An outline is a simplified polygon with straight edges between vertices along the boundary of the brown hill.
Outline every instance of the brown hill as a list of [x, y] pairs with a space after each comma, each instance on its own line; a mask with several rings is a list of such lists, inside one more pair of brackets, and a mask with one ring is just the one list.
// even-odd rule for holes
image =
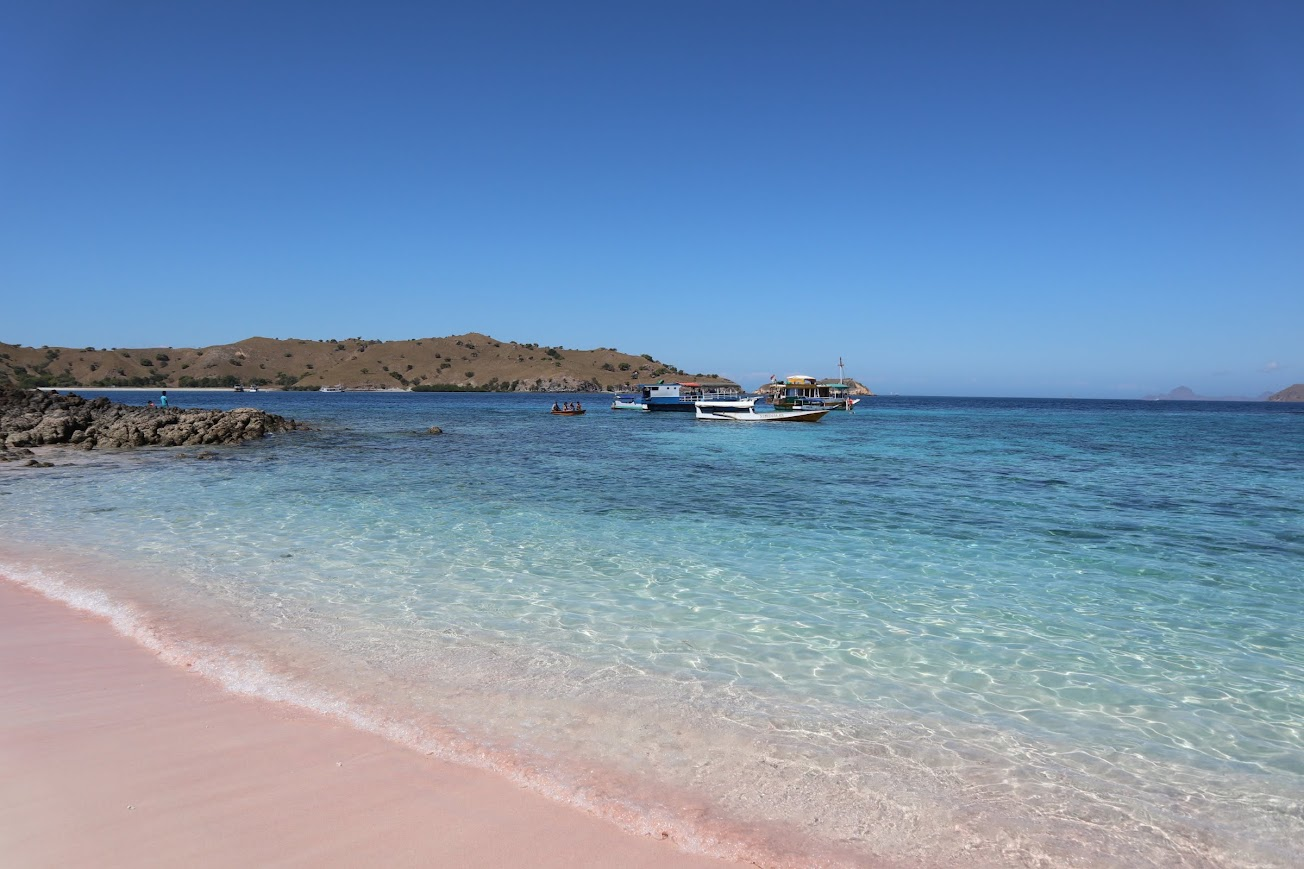
[[1268, 397], [1268, 401], [1304, 401], [1304, 384], [1294, 384]]
[[[347, 389], [476, 389], [492, 391], [587, 392], [624, 390], [641, 381], [690, 375], [647, 354], [636, 356], [608, 348], [581, 350], [500, 341], [480, 333], [463, 335], [398, 341], [277, 339], [256, 337], [230, 344], [198, 348], [77, 349], [42, 347], [38, 349], [0, 343], [0, 385], [65, 387], [128, 386], [171, 388], [248, 385], [303, 389], [339, 384]], [[697, 374], [691, 377], [708, 382], [724, 380], [716, 375]]]

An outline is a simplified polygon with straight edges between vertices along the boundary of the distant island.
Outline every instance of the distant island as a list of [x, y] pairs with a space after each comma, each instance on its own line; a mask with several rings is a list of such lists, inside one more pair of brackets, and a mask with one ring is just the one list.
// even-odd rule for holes
[[1274, 398], [1266, 392], [1256, 397], [1230, 396], [1207, 396], [1199, 395], [1186, 386], [1180, 386], [1165, 394], [1144, 396], [1144, 400], [1180, 400], [1203, 401], [1251, 401], [1280, 400]]
[[236, 343], [197, 348], [36, 348], [0, 343], [0, 383], [24, 388], [43, 387], [233, 388], [237, 386], [306, 390], [338, 386], [346, 390], [483, 391], [510, 392], [597, 392], [626, 390], [641, 382], [662, 379], [690, 379], [705, 383], [729, 381], [714, 374], [691, 374], [647, 354], [634, 355], [607, 348], [583, 350], [501, 341], [477, 332], [454, 336], [393, 341], [354, 338], [317, 340], [253, 337]]
[[1267, 400], [1272, 401], [1292, 402], [1299, 401], [1304, 401], [1304, 384], [1295, 384], [1269, 396]]

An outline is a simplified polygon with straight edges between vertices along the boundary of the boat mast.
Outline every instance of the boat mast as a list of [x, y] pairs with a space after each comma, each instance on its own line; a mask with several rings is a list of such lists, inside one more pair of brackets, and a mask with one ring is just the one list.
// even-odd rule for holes
[[851, 390], [845, 379], [844, 364], [843, 358], [839, 355], [839, 381], [843, 387], [843, 393], [844, 409], [849, 413], [854, 412], [854, 403], [852, 400]]

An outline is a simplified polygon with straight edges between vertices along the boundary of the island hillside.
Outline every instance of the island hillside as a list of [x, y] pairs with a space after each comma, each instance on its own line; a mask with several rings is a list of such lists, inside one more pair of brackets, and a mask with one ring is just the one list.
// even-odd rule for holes
[[1268, 397], [1268, 401], [1284, 401], [1289, 402], [1304, 401], [1304, 384], [1294, 384]]
[[350, 390], [400, 389], [541, 392], [594, 392], [624, 390], [638, 383], [665, 378], [720, 382], [726, 379], [713, 374], [690, 374], [647, 355], [632, 355], [610, 348], [583, 350], [501, 341], [477, 332], [456, 336], [377, 342], [360, 338], [317, 340], [252, 337], [235, 343], [198, 348], [36, 348], [0, 343], [0, 383], [21, 387], [111, 387], [176, 388], [254, 386], [293, 389], [314, 389], [337, 385]]

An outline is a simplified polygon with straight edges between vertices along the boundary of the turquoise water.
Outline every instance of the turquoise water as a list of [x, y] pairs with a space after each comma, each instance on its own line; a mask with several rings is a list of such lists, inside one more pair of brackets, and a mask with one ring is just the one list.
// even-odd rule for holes
[[211, 407], [255, 406], [310, 422], [315, 428], [195, 459], [194, 452], [69, 453], [79, 464], [0, 473], [0, 573], [117, 616], [121, 628], [239, 689], [319, 708], [427, 751], [487, 767], [637, 831], [670, 834], [691, 849], [775, 863], [899, 861], [903, 865], [1294, 866], [1304, 862], [1304, 414], [1288, 405], [877, 397], [815, 425], [735, 426], [673, 414], [612, 413], [599, 398], [584, 418], [549, 417], [552, 396], [446, 394], [174, 393], [174, 403]]

